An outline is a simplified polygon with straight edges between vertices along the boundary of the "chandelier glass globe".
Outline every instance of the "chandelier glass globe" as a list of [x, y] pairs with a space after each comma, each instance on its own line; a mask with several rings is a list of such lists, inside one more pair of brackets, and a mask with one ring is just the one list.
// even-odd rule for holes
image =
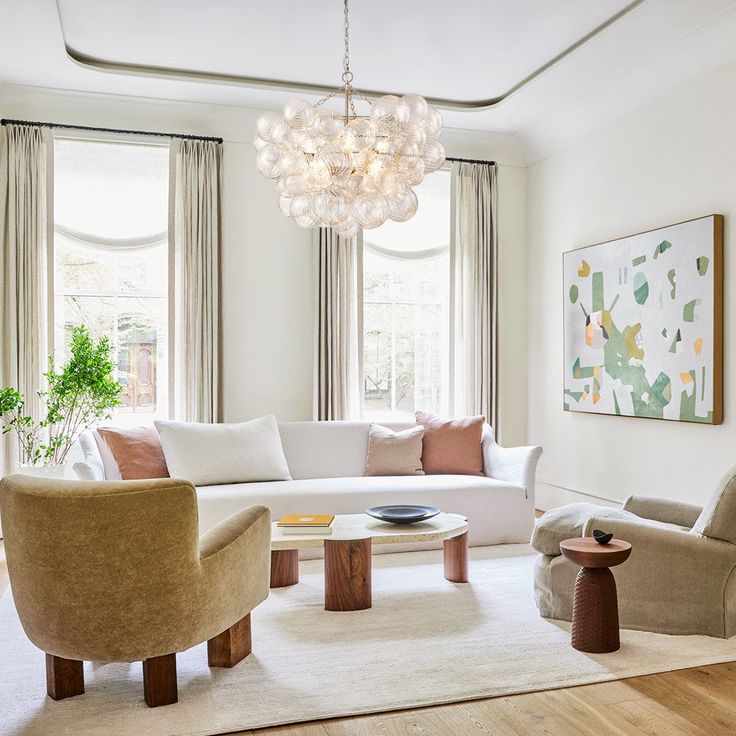
[[[349, 67], [347, 5], [345, 0], [345, 49], [343, 87], [314, 104], [305, 99], [291, 99], [281, 113], [267, 112], [258, 118], [254, 143], [257, 154], [257, 167], [264, 176], [277, 181], [278, 200], [281, 211], [307, 229], [315, 226], [332, 227], [342, 236], [353, 237], [360, 228], [370, 229], [378, 227], [389, 219], [400, 222], [408, 220], [417, 212], [418, 200], [413, 188], [421, 182], [426, 174], [440, 169], [445, 161], [445, 151], [439, 140], [442, 128], [442, 115], [418, 95], [385, 95], [374, 101], [367, 116], [358, 116], [355, 110], [354, 95], [359, 93], [352, 86], [352, 74]], [[339, 92], [345, 97], [343, 113], [322, 106]]]

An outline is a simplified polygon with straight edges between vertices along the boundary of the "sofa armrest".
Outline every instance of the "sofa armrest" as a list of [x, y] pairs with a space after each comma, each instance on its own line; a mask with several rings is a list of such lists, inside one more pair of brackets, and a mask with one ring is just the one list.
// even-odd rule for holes
[[643, 518], [664, 523], [669, 523], [691, 528], [702, 512], [702, 507], [695, 505], [656, 497], [632, 495], [628, 497], [624, 503], [623, 509]]
[[[613, 533], [615, 537], [631, 543], [633, 548], [628, 566], [631, 561], [649, 573], [648, 578], [650, 584], [660, 585], [655, 580], [666, 578], [669, 586], [676, 580], [678, 588], [687, 588], [698, 582], [705, 585], [708, 580], [717, 581], [722, 586], [736, 566], [736, 545], [689, 532], [630, 520], [595, 517], [590, 517], [585, 524], [582, 536], [592, 536], [592, 531], [597, 528]], [[691, 591], [692, 595], [698, 596], [696, 591]], [[683, 581], [688, 581], [688, 585], [683, 585]]]
[[535, 480], [537, 463], [543, 451], [541, 447], [530, 446], [506, 448], [496, 443], [491, 430], [488, 426], [484, 431], [482, 446], [484, 474], [489, 477], [521, 486], [525, 489], [526, 498], [534, 500]]

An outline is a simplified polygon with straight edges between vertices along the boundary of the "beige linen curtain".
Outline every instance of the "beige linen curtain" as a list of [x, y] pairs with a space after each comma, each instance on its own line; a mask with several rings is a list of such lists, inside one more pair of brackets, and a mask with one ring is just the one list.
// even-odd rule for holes
[[[51, 145], [51, 138], [39, 126], [9, 125], [0, 128], [0, 234], [1, 241], [0, 292], [2, 303], [2, 318], [0, 322], [0, 388], [13, 387], [26, 397], [26, 412], [36, 419], [40, 418], [41, 408], [37, 393], [42, 387], [42, 374], [47, 370], [46, 267], [47, 230], [49, 217], [47, 188], [50, 180], [50, 166], [47, 159]], [[0, 476], [12, 470], [17, 460], [17, 443], [13, 433], [2, 436], [3, 450], [0, 456]]]
[[497, 173], [495, 165], [454, 162], [453, 167], [454, 209], [453, 288], [452, 320], [453, 338], [453, 408], [455, 414], [484, 415], [493, 428], [497, 438], [501, 436], [498, 422], [497, 305], [497, 268], [498, 258], [497, 235]]
[[174, 328], [171, 333], [174, 337], [174, 416], [183, 421], [221, 422], [221, 339], [220, 316], [221, 187], [222, 145], [213, 141], [197, 140], [173, 140], [172, 145], [172, 196], [174, 204], [173, 238], [170, 244], [173, 248], [173, 276], [174, 298], [170, 300], [170, 320]]
[[359, 246], [358, 238], [346, 239], [340, 237], [330, 228], [319, 228], [314, 231], [315, 262], [316, 266], [315, 289], [316, 295], [314, 393], [313, 412], [315, 420], [340, 420], [360, 417], [360, 332], [361, 332], [358, 297], [360, 279], [358, 250]]

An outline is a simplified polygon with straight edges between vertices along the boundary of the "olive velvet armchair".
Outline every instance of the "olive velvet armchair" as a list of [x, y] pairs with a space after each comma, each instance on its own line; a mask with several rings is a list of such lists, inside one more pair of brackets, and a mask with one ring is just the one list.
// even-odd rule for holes
[[11, 474], [0, 482], [0, 504], [9, 577], [18, 616], [29, 639], [46, 654], [47, 693], [56, 700], [84, 693], [83, 661], [143, 661], [144, 699], [151, 707], [177, 702], [176, 653], [207, 640], [209, 667], [232, 667], [250, 653], [250, 612], [268, 596], [270, 565], [270, 512], [265, 506], [252, 506], [225, 519], [199, 539], [195, 488], [189, 481], [170, 479], [108, 482], [62, 481]]

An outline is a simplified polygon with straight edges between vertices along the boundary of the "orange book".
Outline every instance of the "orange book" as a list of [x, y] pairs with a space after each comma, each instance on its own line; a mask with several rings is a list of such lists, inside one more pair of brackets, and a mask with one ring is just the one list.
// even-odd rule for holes
[[295, 514], [283, 516], [277, 523], [278, 527], [301, 527], [308, 528], [329, 527], [335, 518], [334, 515], [304, 515]]

